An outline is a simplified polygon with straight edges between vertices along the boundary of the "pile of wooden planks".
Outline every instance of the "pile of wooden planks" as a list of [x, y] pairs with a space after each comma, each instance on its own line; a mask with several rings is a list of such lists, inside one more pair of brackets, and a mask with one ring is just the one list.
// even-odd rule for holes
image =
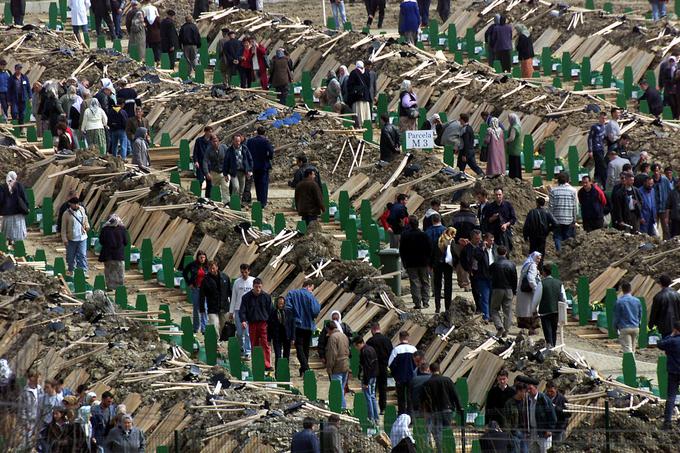
[[605, 296], [607, 289], [615, 286], [627, 272], [625, 269], [610, 266], [602, 273], [590, 283], [590, 301], [591, 305], [600, 302]]

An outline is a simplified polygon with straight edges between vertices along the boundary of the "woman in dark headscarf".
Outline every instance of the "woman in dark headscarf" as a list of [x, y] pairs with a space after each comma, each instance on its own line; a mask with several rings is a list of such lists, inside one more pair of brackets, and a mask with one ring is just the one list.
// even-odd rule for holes
[[114, 290], [118, 287], [124, 285], [125, 271], [125, 246], [128, 244], [126, 231], [125, 227], [120, 217], [114, 213], [109, 218], [102, 228], [99, 237], [99, 242], [102, 246], [99, 256], [99, 261], [104, 263], [105, 269], [105, 281], [109, 290]]
[[150, 159], [148, 149], [148, 142], [149, 138], [147, 129], [143, 127], [139, 127], [136, 132], [132, 148], [132, 163], [141, 167], [150, 167]]

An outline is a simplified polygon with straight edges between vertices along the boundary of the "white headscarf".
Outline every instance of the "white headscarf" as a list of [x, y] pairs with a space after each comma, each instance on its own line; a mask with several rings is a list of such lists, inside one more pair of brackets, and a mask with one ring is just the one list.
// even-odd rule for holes
[[532, 263], [536, 264], [535, 259], [537, 257], [541, 257], [542, 255], [539, 251], [534, 251], [527, 257], [522, 266], [522, 268], [523, 268], [528, 265], [529, 267]]
[[515, 113], [510, 113], [509, 116], [509, 120], [510, 124], [515, 124], [519, 126], [521, 129], [521, 124], [519, 116]]
[[[343, 331], [342, 326], [342, 316], [340, 312], [336, 310], [335, 310], [331, 312], [330, 316], [331, 322], [334, 322], [337, 327], [338, 330]], [[333, 320], [333, 316], [336, 312], [338, 315], [338, 320], [336, 321]]]
[[411, 87], [411, 82], [408, 80], [404, 80], [401, 85], [401, 91], [409, 91]]
[[393, 447], [397, 446], [401, 440], [407, 437], [411, 439], [411, 441], [415, 443], [412, 433], [409, 427], [411, 421], [411, 417], [407, 414], [401, 414], [396, 420], [393, 425], [391, 429], [390, 436], [391, 443]]
[[503, 133], [502, 129], [500, 128], [500, 124], [498, 118], [494, 117], [492, 117], [491, 124], [488, 129], [488, 132], [492, 134], [495, 139], [500, 139]]
[[153, 24], [158, 16], [158, 10], [153, 4], [149, 3], [144, 6], [141, 9], [149, 24]]
[[363, 74], [364, 70], [364, 65], [363, 61], [359, 60], [355, 63], [356, 68], [362, 72]]
[[429, 118], [429, 121], [431, 125], [431, 129], [434, 131], [436, 131], [436, 124], [433, 122], [436, 120], [441, 120], [440, 115], [436, 113]]
[[90, 101], [89, 108], [92, 114], [96, 115], [101, 109], [100, 103], [99, 103], [98, 99], [93, 97]]
[[10, 193], [13, 189], [17, 179], [17, 173], [13, 171], [9, 171], [6, 176], [6, 182], [8, 187], [10, 191]]

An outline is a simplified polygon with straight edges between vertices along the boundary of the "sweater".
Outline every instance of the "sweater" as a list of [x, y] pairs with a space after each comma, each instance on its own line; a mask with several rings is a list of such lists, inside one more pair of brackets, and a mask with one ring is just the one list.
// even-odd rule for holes
[[665, 352], [667, 357], [667, 373], [680, 374], [680, 335], [673, 335], [661, 340], [657, 343], [657, 347]]
[[286, 308], [291, 310], [295, 319], [295, 327], [304, 330], [316, 330], [316, 325], [315, 320], [320, 310], [320, 305], [313, 294], [305, 288], [289, 291], [286, 297]]
[[309, 216], [317, 216], [325, 211], [323, 196], [319, 185], [313, 180], [305, 179], [296, 185], [295, 190], [295, 198], [296, 208], [299, 215], [304, 217]]
[[125, 227], [121, 225], [115, 226], [108, 226], [106, 223], [101, 229], [99, 236], [99, 242], [101, 245], [101, 251], [98, 259], [100, 262], [113, 261], [124, 261], [125, 257], [125, 247], [128, 243], [127, 234]]
[[425, 267], [431, 265], [432, 245], [426, 233], [418, 229], [409, 229], [402, 234], [399, 246], [399, 251], [403, 264], [405, 268], [414, 268]]
[[368, 385], [370, 379], [377, 377], [379, 369], [378, 359], [377, 354], [374, 348], [369, 345], [364, 345], [361, 351], [360, 356], [360, 366], [361, 364], [362, 377], [361, 381], [363, 385]]
[[124, 453], [143, 453], [145, 450], [145, 438], [143, 432], [134, 426], [128, 433], [121, 427], [116, 427], [111, 430], [106, 438], [104, 445], [107, 452]]
[[230, 145], [225, 151], [222, 170], [223, 176], [236, 177], [239, 171], [248, 172], [252, 172], [253, 164], [252, 157], [248, 148], [245, 144], [242, 144], [240, 148], [240, 165], [239, 163], [239, 159], [237, 155], [237, 149]]
[[388, 360], [388, 365], [395, 380], [399, 384], [407, 384], [412, 379], [415, 374], [414, 368], [413, 355], [417, 350], [415, 346], [407, 343], [402, 343], [393, 349]]
[[268, 321], [272, 311], [273, 307], [271, 296], [267, 293], [263, 291], [257, 296], [252, 290], [243, 295], [239, 311], [240, 319], [249, 323], [262, 322]]
[[340, 373], [347, 373], [349, 370], [349, 341], [346, 335], [341, 331], [336, 329], [329, 337], [326, 347], [325, 360], [326, 358], [326, 369], [329, 375]]

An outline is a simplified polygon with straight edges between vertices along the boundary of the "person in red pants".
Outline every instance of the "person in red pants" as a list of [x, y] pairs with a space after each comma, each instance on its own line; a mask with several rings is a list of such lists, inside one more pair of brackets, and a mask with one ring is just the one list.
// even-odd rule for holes
[[265, 367], [267, 371], [273, 371], [270, 360], [270, 348], [267, 333], [267, 323], [274, 308], [273, 307], [271, 296], [262, 290], [262, 280], [256, 277], [253, 282], [253, 286], [252, 290], [243, 295], [240, 308], [239, 313], [243, 328], [248, 327], [250, 336], [251, 346], [253, 349], [257, 346], [261, 346], [264, 354]]

